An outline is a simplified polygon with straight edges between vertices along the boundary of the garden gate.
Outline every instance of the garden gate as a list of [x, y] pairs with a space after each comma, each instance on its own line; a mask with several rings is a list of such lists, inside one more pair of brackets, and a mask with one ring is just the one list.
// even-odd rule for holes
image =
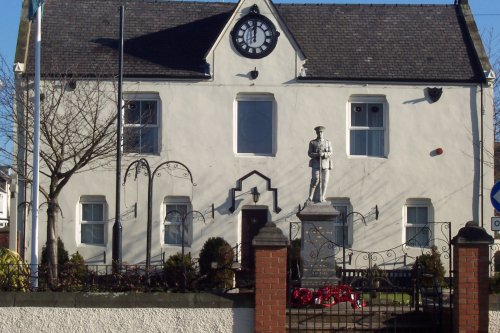
[[[452, 265], [451, 238], [451, 224], [447, 222], [434, 222], [418, 231], [415, 236], [403, 244], [383, 251], [370, 252], [357, 250], [343, 245], [325, 237], [318, 244], [318, 237], [314, 237], [315, 247], [331, 249], [329, 256], [335, 258], [338, 284], [312, 288], [301, 284], [302, 265], [300, 244], [310, 240], [301, 240], [301, 222], [293, 222], [290, 227], [290, 241], [292, 246], [289, 257], [289, 290], [287, 318], [288, 332], [424, 332], [449, 332], [452, 327], [452, 306], [450, 300], [452, 293], [452, 276], [449, 269]], [[324, 250], [301, 254], [308, 255], [308, 263], [325, 260]], [[315, 230], [310, 230], [306, 235], [313, 234]], [[318, 257], [317, 253], [322, 253], [322, 258]]]

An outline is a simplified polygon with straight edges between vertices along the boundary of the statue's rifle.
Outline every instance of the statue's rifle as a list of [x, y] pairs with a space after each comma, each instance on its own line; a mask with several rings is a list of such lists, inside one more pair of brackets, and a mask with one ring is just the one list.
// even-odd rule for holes
[[322, 143], [320, 140], [319, 145], [319, 173], [318, 177], [319, 183], [319, 202], [321, 202], [322, 196], [322, 157]]

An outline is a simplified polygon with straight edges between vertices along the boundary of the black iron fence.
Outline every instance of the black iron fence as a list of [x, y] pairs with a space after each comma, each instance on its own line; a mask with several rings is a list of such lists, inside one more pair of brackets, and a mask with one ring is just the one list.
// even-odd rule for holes
[[[321, 233], [310, 230], [301, 230], [301, 223], [290, 225], [290, 240], [292, 245], [289, 261], [289, 285], [288, 332], [408, 332], [446, 332], [451, 330], [453, 313], [451, 305], [452, 287], [451, 223], [447, 222], [433, 222], [422, 228], [413, 238], [402, 244], [383, 251], [363, 251], [348, 246], [337, 238], [318, 237]], [[319, 267], [327, 267], [338, 279], [338, 284], [319, 287], [302, 285], [304, 272], [310, 274], [315, 270], [304, 270], [303, 265], [315, 265]], [[302, 235], [315, 235], [313, 242], [321, 242], [312, 247], [328, 250], [307, 252], [303, 250], [304, 241]], [[335, 271], [322, 263], [334, 260]]]
[[341, 271], [342, 281], [337, 285], [318, 288], [302, 288], [294, 285], [290, 290], [288, 314], [288, 332], [424, 332], [449, 332], [452, 324], [449, 293], [445, 287], [439, 284], [433, 275], [425, 273], [422, 269], [422, 265], [418, 262], [410, 269], [397, 269], [391, 270], [373, 269], [348, 269]]
[[[49, 281], [48, 266], [42, 265], [37, 266], [17, 264], [8, 264], [0, 265], [0, 291], [49, 291], [94, 292], [112, 292], [135, 291], [146, 292], [169, 291], [195, 291], [206, 290], [224, 292], [234, 288], [233, 282], [234, 270], [228, 267], [213, 267], [211, 276], [199, 274], [194, 263], [187, 263], [185, 273], [180, 266], [172, 269], [162, 265], [123, 265], [116, 269], [111, 265], [74, 265], [70, 264], [58, 265], [58, 275], [56, 281]], [[39, 286], [34, 290], [31, 286], [31, 282], [36, 276]], [[230, 279], [230, 284], [225, 283], [226, 279]]]
[[[156, 266], [150, 265], [147, 269], [145, 265], [124, 265], [119, 269], [115, 271], [111, 265], [74, 265], [70, 264], [58, 265], [58, 274], [57, 278], [53, 283], [49, 283], [48, 266], [42, 265], [35, 266], [31, 265], [21, 265], [6, 264], [0, 266], [0, 290], [5, 291], [45, 291], [49, 290], [58, 291], [80, 291], [84, 292], [91, 291], [98, 292], [111, 291], [115, 292], [120, 291], [152, 291], [174, 289], [174, 287], [170, 284], [163, 265]], [[36, 290], [32, 290], [31, 286], [31, 282], [36, 276], [38, 286]]]
[[[227, 292], [237, 290], [241, 292], [253, 292], [255, 284], [255, 268], [253, 248], [247, 244], [238, 244], [233, 247], [222, 247], [216, 250], [206, 251], [207, 255], [202, 258], [192, 258], [190, 253], [183, 255], [179, 253], [171, 256], [162, 263], [158, 264], [149, 264], [121, 265], [117, 267], [110, 265], [88, 264], [82, 260], [71, 260], [66, 263], [57, 265], [57, 279], [49, 279], [49, 267], [43, 264], [35, 266], [19, 262], [15, 264], [0, 264], [0, 291], [43, 291], [49, 290], [58, 291], [90, 291], [95, 292], [140, 291], [144, 292], [155, 291], [198, 291], [205, 290], [221, 292]], [[32, 281], [36, 277], [38, 286], [35, 290], [31, 287]]]

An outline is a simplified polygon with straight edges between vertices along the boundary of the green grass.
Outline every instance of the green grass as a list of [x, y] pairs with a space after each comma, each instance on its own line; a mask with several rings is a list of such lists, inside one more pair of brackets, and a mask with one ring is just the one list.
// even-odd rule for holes
[[409, 294], [403, 293], [385, 293], [381, 292], [373, 293], [366, 292], [362, 294], [363, 299], [367, 302], [368, 305], [410, 305], [410, 301], [411, 299]]

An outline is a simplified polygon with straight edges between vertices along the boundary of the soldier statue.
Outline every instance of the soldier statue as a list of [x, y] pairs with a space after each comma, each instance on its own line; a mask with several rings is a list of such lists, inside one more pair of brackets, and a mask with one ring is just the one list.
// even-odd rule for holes
[[312, 174], [308, 201], [313, 201], [316, 190], [319, 184], [319, 202], [325, 202], [325, 196], [329, 178], [329, 172], [332, 168], [332, 162], [331, 158], [332, 154], [332, 149], [331, 142], [324, 138], [325, 126], [318, 126], [314, 128], [317, 135], [316, 139], [310, 141], [308, 150], [308, 154], [310, 158], [309, 165], [312, 169]]

